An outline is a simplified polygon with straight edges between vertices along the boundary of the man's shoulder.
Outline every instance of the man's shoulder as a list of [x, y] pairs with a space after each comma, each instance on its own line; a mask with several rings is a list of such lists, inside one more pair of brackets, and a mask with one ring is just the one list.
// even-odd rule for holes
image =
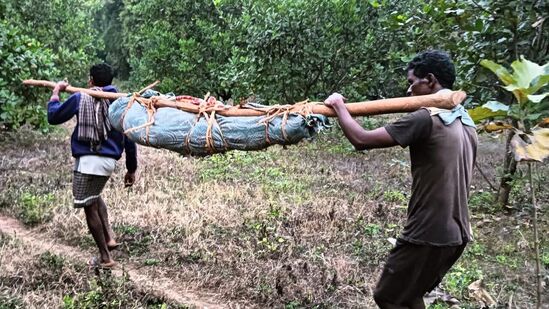
[[69, 96], [65, 102], [72, 102], [79, 103], [81, 98], [81, 93], [79, 92], [75, 92]]
[[108, 85], [103, 87], [102, 86], [102, 90], [106, 92], [110, 92], [117, 93], [118, 91], [118, 90], [115, 85]]
[[408, 123], [411, 125], [418, 123], [424, 123], [422, 124], [431, 123], [431, 116], [429, 111], [425, 108], [421, 108], [417, 110], [404, 115], [398, 120], [395, 122], [401, 122], [403, 121]]

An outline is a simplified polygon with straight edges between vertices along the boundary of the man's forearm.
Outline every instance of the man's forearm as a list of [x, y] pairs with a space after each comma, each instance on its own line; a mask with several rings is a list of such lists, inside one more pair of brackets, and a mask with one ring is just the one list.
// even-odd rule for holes
[[60, 100], [59, 96], [59, 92], [60, 92], [59, 86], [56, 85], [53, 89], [52, 92], [52, 94], [50, 98], [50, 102], [53, 101], [58, 101]]
[[364, 135], [365, 131], [361, 126], [351, 115], [344, 104], [333, 106], [338, 118], [339, 123], [345, 135], [354, 146], [358, 149], [362, 150], [364, 147], [362, 139], [360, 137]]

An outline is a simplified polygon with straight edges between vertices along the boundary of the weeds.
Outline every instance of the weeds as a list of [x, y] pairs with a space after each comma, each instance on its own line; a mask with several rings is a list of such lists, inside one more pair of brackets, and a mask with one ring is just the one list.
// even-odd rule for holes
[[85, 291], [79, 293], [64, 295], [62, 299], [62, 308], [67, 309], [102, 308], [141, 308], [145, 306], [148, 308], [168, 308], [167, 304], [156, 298], [142, 295], [136, 293], [127, 276], [119, 277], [114, 277], [107, 272], [102, 274], [96, 279], [92, 279], [89, 283], [89, 288]]
[[483, 278], [483, 274], [476, 264], [469, 264], [465, 266], [462, 262], [458, 262], [446, 275], [444, 279], [444, 285], [447, 291], [452, 295], [458, 296], [463, 299], [468, 296], [468, 286], [475, 281]]
[[24, 223], [29, 225], [33, 225], [47, 221], [52, 215], [54, 197], [51, 193], [40, 195], [34, 194], [29, 192], [25, 192], [20, 196], [19, 203], [20, 207], [20, 211], [18, 215], [19, 219]]
[[1, 289], [0, 287], [0, 309], [22, 309], [25, 307], [23, 301], [16, 295], [7, 290]]
[[118, 235], [118, 241], [124, 243], [123, 248], [131, 255], [139, 255], [143, 254], [148, 251], [149, 247], [153, 241], [152, 237], [149, 231], [146, 231], [139, 227], [131, 225], [114, 225], [113, 228], [114, 232]]
[[383, 193], [383, 197], [386, 202], [392, 203], [396, 203], [401, 205], [405, 205], [407, 203], [407, 199], [405, 195], [401, 192], [397, 190], [388, 190]]
[[493, 193], [488, 191], [479, 190], [472, 193], [469, 200], [469, 207], [474, 211], [480, 211], [489, 213], [497, 211], [497, 206], [495, 202]]

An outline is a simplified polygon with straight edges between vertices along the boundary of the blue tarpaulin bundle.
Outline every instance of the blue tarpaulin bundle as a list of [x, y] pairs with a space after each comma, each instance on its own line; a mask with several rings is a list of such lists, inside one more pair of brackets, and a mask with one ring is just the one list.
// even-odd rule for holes
[[[193, 113], [170, 107], [154, 108], [141, 103], [139, 98], [133, 100], [130, 96], [117, 99], [109, 107], [109, 118], [114, 129], [125, 133], [130, 140], [142, 145], [172, 150], [184, 155], [203, 156], [233, 150], [260, 150], [274, 144], [288, 145], [297, 143], [303, 139], [311, 138], [318, 132], [329, 125], [328, 117], [317, 114], [309, 114], [305, 116], [297, 113], [292, 113], [258, 116], [225, 116], [214, 113]], [[162, 95], [152, 90], [148, 90], [140, 97], [147, 98], [154, 96], [169, 99], [176, 99], [170, 95]], [[266, 109], [270, 107], [256, 104], [248, 104], [247, 108], [260, 109]]]

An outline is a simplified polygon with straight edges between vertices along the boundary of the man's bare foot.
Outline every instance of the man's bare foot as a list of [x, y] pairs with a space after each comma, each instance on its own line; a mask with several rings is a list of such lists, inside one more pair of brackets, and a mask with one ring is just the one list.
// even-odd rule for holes
[[117, 241], [112, 240], [111, 241], [107, 243], [107, 247], [109, 251], [117, 250], [120, 246], [122, 244], [115, 242]]
[[111, 269], [112, 268], [117, 264], [114, 260], [111, 259], [107, 261], [101, 261], [101, 258], [96, 257], [92, 257], [88, 262], [88, 266], [91, 268]]

